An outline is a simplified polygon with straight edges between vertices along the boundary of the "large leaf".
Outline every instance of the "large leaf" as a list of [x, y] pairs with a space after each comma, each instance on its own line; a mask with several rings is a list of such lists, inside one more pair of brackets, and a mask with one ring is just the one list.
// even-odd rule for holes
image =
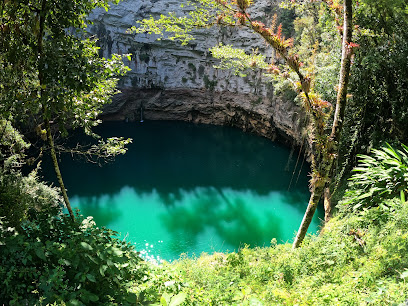
[[170, 303], [169, 306], [177, 306], [182, 304], [185, 300], [187, 296], [185, 293], [182, 292], [178, 294], [172, 298]]
[[86, 276], [88, 280], [92, 282], [96, 282], [95, 276], [92, 274], [87, 274]]
[[39, 258], [44, 260], [45, 262], [46, 258], [46, 257], [43, 249], [41, 248], [36, 248], [35, 251], [36, 254]]
[[85, 242], [80, 242], [80, 244], [82, 247], [83, 248], [86, 250], [90, 251], [93, 250], [92, 246]]

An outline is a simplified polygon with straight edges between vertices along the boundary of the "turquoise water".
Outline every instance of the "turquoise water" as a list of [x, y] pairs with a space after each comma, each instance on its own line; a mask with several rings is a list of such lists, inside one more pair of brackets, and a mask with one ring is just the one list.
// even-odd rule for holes
[[[190, 256], [203, 253], [233, 251], [246, 244], [253, 246], [268, 246], [272, 238], [276, 238], [279, 243], [292, 240], [303, 216], [308, 199], [308, 167], [304, 164], [299, 174], [302, 157], [294, 174], [297, 155], [279, 144], [232, 128], [202, 125], [180, 122], [146, 121], [142, 123], [105, 123], [96, 131], [105, 137], [122, 136], [134, 138], [127, 154], [102, 167], [79, 160], [73, 160], [68, 156], [62, 156], [61, 169], [73, 207], [78, 207], [85, 216], [93, 216], [98, 226], [106, 226], [121, 233], [122, 237], [135, 244], [145, 257], [154, 260], [174, 260], [183, 252]], [[317, 232], [321, 215], [316, 215], [309, 232]]]

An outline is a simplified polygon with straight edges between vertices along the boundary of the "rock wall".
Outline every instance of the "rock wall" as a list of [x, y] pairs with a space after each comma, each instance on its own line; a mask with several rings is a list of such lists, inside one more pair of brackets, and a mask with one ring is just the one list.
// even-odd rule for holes
[[[298, 143], [301, 132], [301, 118], [299, 110], [293, 101], [285, 101], [280, 97], [274, 96], [272, 85], [264, 79], [259, 71], [251, 72], [244, 78], [233, 75], [228, 71], [217, 70], [213, 67], [217, 62], [207, 49], [221, 42], [232, 44], [250, 51], [257, 48], [265, 54], [273, 55], [273, 51], [266, 46], [261, 39], [245, 29], [231, 28], [213, 28], [194, 32], [196, 39], [186, 46], [169, 40], [156, 40], [157, 36], [144, 34], [129, 34], [127, 30], [136, 24], [136, 21], [151, 16], [156, 17], [171, 11], [179, 15], [183, 14], [179, 0], [124, 0], [117, 5], [112, 6], [108, 12], [102, 9], [95, 10], [90, 17], [93, 23], [87, 27], [90, 34], [95, 34], [99, 39], [100, 55], [108, 57], [113, 53], [123, 54], [132, 53], [131, 61], [126, 63], [132, 69], [119, 83], [122, 93], [114, 97], [112, 105], [107, 107], [102, 118], [106, 120], [139, 120], [142, 108], [144, 120], [182, 120], [214, 124], [232, 125], [274, 139], [279, 134]], [[277, 0], [257, 0], [255, 4], [256, 11], [250, 12], [253, 18], [267, 23], [278, 10]]]
[[262, 97], [252, 94], [236, 93], [215, 91], [211, 92], [205, 89], [179, 88], [175, 89], [140, 89], [128, 88], [122, 89], [122, 93], [114, 97], [112, 103], [105, 110], [102, 119], [107, 120], [135, 121], [144, 120], [178, 120], [218, 125], [225, 125], [237, 127], [249, 132], [258, 134], [274, 140], [278, 137], [282, 140], [290, 142], [294, 141], [300, 141], [298, 129], [293, 129], [293, 123], [299, 121], [299, 116], [293, 110], [289, 103], [285, 103], [279, 98]]

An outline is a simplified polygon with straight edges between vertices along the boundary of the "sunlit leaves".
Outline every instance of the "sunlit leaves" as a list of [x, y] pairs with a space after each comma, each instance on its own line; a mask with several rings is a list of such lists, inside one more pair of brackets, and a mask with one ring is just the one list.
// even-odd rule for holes
[[190, 32], [198, 28], [205, 28], [220, 23], [220, 19], [224, 23], [232, 23], [233, 19], [227, 14], [228, 8], [214, 0], [199, 0], [197, 5], [189, 1], [186, 5], [181, 6], [192, 8], [183, 16], [178, 16], [174, 13], [170, 12], [166, 15], [162, 15], [157, 20], [152, 17], [137, 22], [140, 26], [134, 26], [129, 31], [133, 33], [142, 33], [155, 34], [168, 39], [180, 41], [184, 45], [195, 38]]
[[265, 60], [265, 56], [263, 54], [259, 54], [256, 49], [250, 54], [246, 54], [244, 50], [228, 45], [218, 44], [220, 45], [210, 48], [213, 57], [221, 60], [221, 63], [215, 68], [229, 69], [236, 74], [241, 76], [245, 76], [245, 70], [249, 68], [256, 68], [267, 69], [268, 65]]
[[345, 204], [353, 204], [355, 209], [361, 209], [361, 207], [371, 207], [378, 206], [384, 199], [401, 198], [405, 198], [405, 194], [408, 194], [408, 147], [403, 144], [401, 150], [396, 150], [388, 144], [379, 150], [375, 149], [372, 150], [372, 156], [360, 155], [360, 163], [353, 171], [356, 173], [351, 177], [350, 190], [347, 192]]
[[98, 145], [93, 146], [91, 150], [95, 150], [95, 154], [97, 154], [104, 158], [109, 157], [114, 157], [118, 155], [125, 154], [127, 149], [126, 145], [132, 142], [131, 138], [125, 139], [122, 137], [110, 137], [112, 138], [108, 138], [105, 140], [100, 140], [98, 144]]
[[0, 151], [0, 161], [3, 165], [3, 167], [7, 169], [15, 167], [21, 166], [24, 155], [24, 150], [28, 149], [30, 145], [24, 140], [22, 135], [14, 128], [9, 120], [0, 119], [0, 144], [1, 142]]
[[36, 171], [32, 171], [28, 176], [23, 176], [20, 172], [13, 169], [8, 169], [0, 168], [0, 199], [1, 203], [0, 208], [0, 216], [4, 216], [10, 226], [18, 227], [23, 220], [27, 218], [27, 214], [30, 209], [32, 213], [45, 207], [57, 207], [60, 200], [60, 197], [56, 189], [48, 186], [44, 183], [39, 182]]

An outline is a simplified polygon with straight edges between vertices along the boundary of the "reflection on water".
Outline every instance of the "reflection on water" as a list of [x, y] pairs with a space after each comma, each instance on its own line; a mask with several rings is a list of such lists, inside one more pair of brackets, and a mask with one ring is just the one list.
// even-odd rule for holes
[[[178, 190], [178, 199], [172, 201], [172, 205], [167, 205], [155, 189], [151, 193], [139, 192], [134, 188], [126, 186], [113, 196], [102, 195], [98, 197], [88, 197], [72, 196], [72, 205], [80, 207], [84, 215], [93, 215], [97, 224], [106, 224], [111, 228], [121, 231], [130, 241], [135, 242], [138, 249], [147, 251], [150, 255], [168, 260], [176, 258], [182, 253], [194, 254], [198, 255], [202, 252], [223, 251], [232, 251], [245, 244], [253, 246], [267, 246], [272, 238], [276, 238], [280, 241], [287, 241], [291, 239], [301, 220], [303, 213], [294, 207], [303, 203], [292, 203], [293, 197], [287, 197], [285, 192], [272, 191], [265, 195], [260, 195], [249, 190], [243, 191], [238, 191], [228, 188], [219, 189], [212, 187], [198, 187], [190, 191]], [[318, 225], [314, 222], [310, 230], [315, 232]], [[99, 203], [97, 208], [94, 203]]]
[[[127, 154], [118, 158], [115, 162], [102, 167], [72, 159], [68, 156], [62, 156], [61, 168], [73, 206], [79, 207], [85, 216], [93, 216], [98, 226], [103, 225], [120, 232], [147, 256], [169, 260], [176, 258], [182, 253], [198, 255], [202, 252], [236, 250], [245, 243], [254, 246], [268, 245], [272, 238], [277, 238], [278, 242], [291, 240], [301, 221], [309, 195], [307, 185], [307, 166], [298, 167], [292, 180], [297, 155], [290, 158], [290, 150], [268, 140], [230, 128], [190, 124], [181, 122], [144, 122], [143, 124], [109, 123], [100, 127], [99, 133], [106, 137], [121, 136], [134, 138]], [[309, 230], [315, 232], [319, 225], [316, 217]], [[52, 179], [51, 169], [44, 169], [44, 177]], [[299, 168], [301, 172], [297, 181]]]

